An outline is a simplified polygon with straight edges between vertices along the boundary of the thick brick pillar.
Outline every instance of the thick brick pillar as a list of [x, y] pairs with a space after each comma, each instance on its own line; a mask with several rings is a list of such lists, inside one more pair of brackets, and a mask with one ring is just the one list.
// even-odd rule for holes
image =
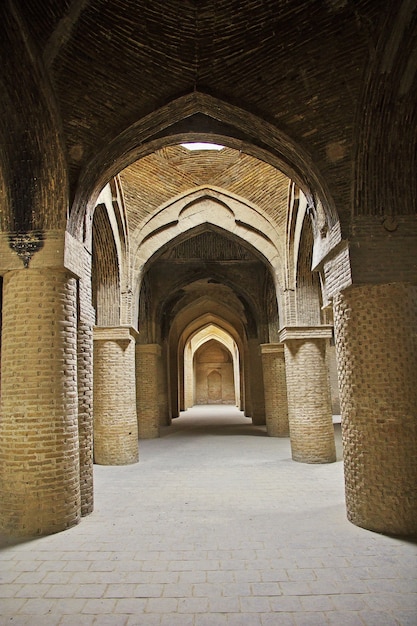
[[180, 415], [179, 406], [179, 398], [178, 375], [178, 363], [176, 350], [169, 346], [168, 351], [167, 370], [167, 374], [169, 389], [169, 398], [170, 418], [176, 418]]
[[77, 365], [78, 369], [78, 418], [79, 440], [80, 468], [81, 513], [84, 517], [93, 511], [94, 506], [93, 483], [93, 329], [91, 323], [82, 320], [78, 325], [77, 341], [78, 353]]
[[246, 344], [244, 351], [243, 368], [243, 377], [244, 385], [243, 389], [244, 407], [244, 415], [251, 418], [252, 412], [251, 386], [250, 383], [250, 364], [249, 349]]
[[171, 423], [169, 407], [168, 390], [167, 363], [167, 352], [166, 347], [161, 347], [161, 353], [160, 366], [158, 369], [159, 405], [159, 422], [160, 426], [170, 425]]
[[265, 409], [264, 388], [262, 366], [259, 341], [256, 339], [248, 339], [249, 365], [250, 382], [251, 398], [251, 407], [252, 411], [251, 415], [253, 424], [259, 425], [263, 425], [266, 423], [265, 414]]
[[78, 292], [77, 351], [78, 407], [78, 417], [80, 464], [81, 516], [89, 515], [94, 509], [93, 476], [93, 333], [93, 328], [95, 321], [95, 310], [92, 305], [91, 262], [91, 256], [83, 249], [69, 247], [68, 251], [73, 255], [77, 254], [79, 265], [77, 274], [81, 277], [78, 281]]
[[184, 351], [184, 357], [183, 361], [184, 365], [184, 406], [185, 410], [192, 407], [194, 403], [194, 378], [193, 357], [191, 341], [186, 344]]
[[139, 436], [140, 439], [159, 438], [159, 426], [160, 422], [159, 407], [159, 389], [161, 358], [161, 347], [157, 344], [136, 344], [136, 396]]
[[417, 384], [416, 380], [417, 364], [417, 288], [404, 284], [383, 284], [352, 287], [334, 297], [334, 316], [341, 403], [347, 513], [349, 520], [359, 526], [378, 532], [404, 535], [417, 533]]
[[261, 344], [265, 402], [265, 408], [267, 432], [269, 436], [282, 437], [287, 437], [289, 433], [288, 405], [285, 367], [284, 344]]
[[7, 272], [4, 277], [2, 347], [0, 445], [0, 525], [2, 533], [22, 536], [45, 535], [64, 530], [78, 523], [81, 511], [80, 498], [79, 449], [77, 411], [77, 373], [76, 280], [64, 271], [48, 269], [26, 269]]
[[326, 361], [326, 342], [332, 333], [331, 327], [285, 327], [280, 333], [280, 339], [285, 345], [285, 355], [290, 435], [293, 460], [308, 463], [327, 463], [336, 461], [334, 433], [332, 418], [329, 374]]
[[121, 465], [134, 463], [138, 461], [138, 435], [136, 405], [135, 378], [135, 332], [131, 327], [94, 327], [94, 459], [97, 464], [108, 465]]

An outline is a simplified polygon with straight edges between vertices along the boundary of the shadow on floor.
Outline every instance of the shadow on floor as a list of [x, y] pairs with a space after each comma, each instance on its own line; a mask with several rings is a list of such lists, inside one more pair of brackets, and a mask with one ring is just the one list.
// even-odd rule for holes
[[[265, 425], [253, 425], [251, 418], [245, 417], [243, 412], [232, 406], [218, 405], [199, 405], [182, 412], [178, 418], [173, 419], [171, 426], [163, 427], [160, 434], [161, 437], [180, 435], [185, 437], [202, 436], [237, 436], [268, 437]], [[343, 457], [341, 434], [341, 427], [340, 423], [334, 423], [334, 427], [336, 450], [336, 460], [341, 461]]]

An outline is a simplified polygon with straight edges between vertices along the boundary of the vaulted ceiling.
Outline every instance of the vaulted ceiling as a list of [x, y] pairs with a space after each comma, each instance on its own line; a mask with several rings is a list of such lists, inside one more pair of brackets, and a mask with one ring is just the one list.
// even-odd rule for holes
[[[190, 135], [206, 138], [223, 136], [225, 145], [264, 160], [330, 199], [342, 220], [347, 223], [353, 213], [415, 212], [417, 184], [400, 163], [415, 163], [417, 13], [415, 0], [382, 2], [378, 0], [251, 0], [29, 0], [7, 0], [2, 5], [0, 128], [2, 162], [30, 163], [32, 154], [43, 154], [43, 161], [36, 163], [32, 179], [51, 178], [38, 188], [18, 189], [10, 205], [34, 204], [32, 196], [40, 197], [40, 204], [52, 213], [45, 224], [54, 227], [58, 222], [52, 214], [63, 201], [57, 194], [68, 183], [69, 206], [78, 201], [80, 206], [111, 177], [140, 157], [164, 148], [146, 164], [160, 160], [175, 166], [177, 157], [164, 147]], [[25, 228], [36, 226], [35, 220], [20, 219]], [[3, 177], [7, 183], [11, 176], [4, 165]], [[172, 187], [178, 189], [178, 177]]]
[[288, 203], [289, 179], [277, 169], [239, 151], [228, 148], [221, 150], [204, 150], [190, 151], [179, 145], [162, 149], [136, 162], [121, 172], [120, 178], [122, 183], [129, 225], [132, 235], [143, 226], [143, 222], [154, 212], [170, 200], [191, 191], [197, 187], [208, 187], [221, 189], [242, 198], [263, 210], [270, 218], [276, 229], [282, 233], [285, 228]]

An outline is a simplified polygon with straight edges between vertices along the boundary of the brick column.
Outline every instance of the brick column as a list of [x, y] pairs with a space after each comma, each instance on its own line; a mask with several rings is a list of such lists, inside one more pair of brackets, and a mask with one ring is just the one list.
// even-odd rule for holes
[[160, 367], [158, 369], [159, 379], [158, 377], [159, 399], [159, 417], [160, 415], [159, 424], [165, 426], [171, 424], [168, 396], [167, 360], [167, 352], [166, 347], [161, 347]]
[[248, 339], [249, 358], [250, 360], [249, 367], [252, 411], [251, 415], [253, 424], [260, 425], [266, 424], [265, 413], [264, 386], [263, 379], [262, 364], [260, 350], [260, 345], [258, 339]]
[[25, 536], [45, 535], [64, 530], [80, 521], [80, 488], [77, 407], [77, 342], [76, 319], [76, 280], [64, 271], [48, 269], [25, 269], [7, 272], [4, 277], [2, 346], [0, 448], [0, 528], [5, 534]]
[[349, 520], [359, 526], [378, 532], [403, 535], [417, 533], [416, 503], [417, 499], [417, 349], [416, 340], [417, 318], [417, 288], [404, 284], [355, 285], [334, 297], [334, 316], [341, 403], [347, 513]]
[[287, 437], [289, 433], [288, 408], [285, 366], [284, 344], [261, 344], [261, 349], [265, 399], [265, 408], [267, 432], [269, 436], [282, 437]]
[[287, 327], [281, 330], [280, 339], [285, 345], [285, 355], [290, 436], [293, 460], [308, 463], [327, 463], [336, 461], [334, 434], [332, 418], [329, 375], [326, 360], [326, 340], [331, 337], [332, 331], [330, 326], [321, 327]]
[[121, 465], [134, 463], [138, 461], [138, 435], [135, 392], [135, 332], [131, 327], [94, 327], [94, 459], [97, 464], [108, 465]]
[[184, 404], [185, 410], [192, 407], [194, 403], [194, 379], [193, 356], [192, 350], [191, 341], [186, 344], [184, 351], [183, 365], [184, 369], [184, 374], [183, 378], [184, 384]]
[[93, 328], [95, 321], [95, 311], [92, 305], [91, 264], [91, 256], [84, 250], [73, 250], [70, 246], [69, 253], [77, 254], [79, 265], [77, 273], [80, 277], [78, 281], [78, 291], [77, 350], [78, 405], [78, 417], [80, 464], [81, 514], [85, 516], [92, 512], [94, 508], [93, 477]]
[[244, 405], [244, 415], [247, 417], [251, 417], [252, 413], [251, 384], [250, 386], [250, 364], [249, 349], [246, 344], [244, 349], [243, 370], [243, 377], [244, 385], [243, 389]]
[[94, 506], [93, 483], [93, 327], [88, 321], [79, 321], [77, 337], [78, 357], [77, 361], [78, 369], [78, 419], [79, 441], [80, 469], [81, 509], [82, 516], [87, 515], [93, 511]]
[[157, 344], [136, 344], [136, 396], [139, 436], [140, 439], [146, 439], [159, 437], [159, 424], [160, 420], [159, 409], [159, 396], [158, 398], [160, 375], [159, 367], [160, 369], [161, 347]]
[[169, 397], [170, 419], [179, 417], [179, 400], [178, 377], [178, 363], [176, 350], [169, 346], [168, 349], [167, 374], [169, 389]]

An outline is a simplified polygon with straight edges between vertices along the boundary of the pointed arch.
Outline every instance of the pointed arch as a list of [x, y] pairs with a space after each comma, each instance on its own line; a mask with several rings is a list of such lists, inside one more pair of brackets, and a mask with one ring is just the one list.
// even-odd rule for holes
[[312, 203], [322, 207], [328, 227], [332, 228], [338, 220], [337, 212], [324, 179], [317, 169], [311, 156], [286, 134], [262, 118], [227, 102], [200, 92], [192, 92], [173, 101], [146, 116], [124, 130], [107, 145], [105, 149], [93, 157], [81, 174], [73, 203], [69, 225], [70, 232], [76, 236], [85, 207], [94, 205], [99, 192], [109, 180], [124, 168], [144, 156], [164, 146], [193, 141], [211, 141], [237, 149], [268, 163], [280, 170], [297, 183]]
[[[222, 345], [230, 356], [231, 369], [228, 381], [230, 388], [230, 374], [233, 370], [233, 403], [240, 406], [240, 364], [241, 358], [239, 349], [237, 344], [229, 332], [220, 326], [212, 322], [205, 325], [191, 334], [186, 341], [183, 352], [184, 374], [184, 405], [186, 409], [197, 403], [195, 399], [201, 398], [198, 387], [202, 382], [198, 380], [197, 373], [197, 369], [198, 355], [208, 343], [214, 341]], [[228, 402], [231, 402], [232, 395], [229, 388], [229, 393], [227, 397]]]

